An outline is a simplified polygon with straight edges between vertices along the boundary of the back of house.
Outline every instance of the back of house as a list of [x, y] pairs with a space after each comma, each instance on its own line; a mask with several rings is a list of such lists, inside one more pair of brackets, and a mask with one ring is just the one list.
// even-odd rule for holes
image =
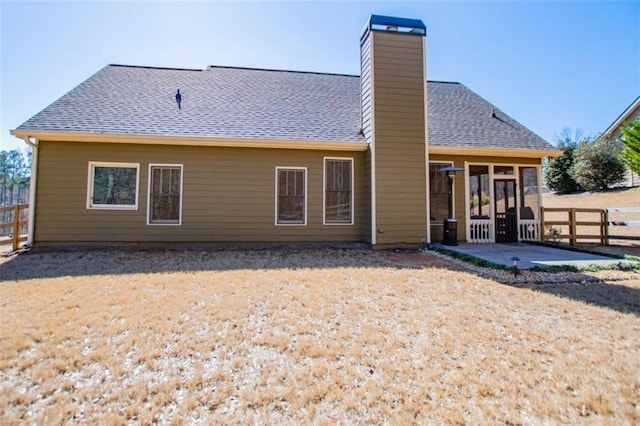
[[[426, 26], [419, 20], [372, 15], [360, 38], [361, 76], [215, 66], [197, 70], [119, 65], [108, 65], [11, 132], [33, 146], [30, 242], [37, 245], [138, 243], [229, 244], [334, 243], [366, 242], [376, 247], [418, 246], [442, 240], [446, 221], [457, 217], [456, 240], [474, 242], [514, 241], [539, 237], [539, 208], [541, 204], [541, 159], [558, 153], [549, 144], [460, 83], [426, 81]], [[443, 171], [446, 166], [459, 166], [459, 173]]]

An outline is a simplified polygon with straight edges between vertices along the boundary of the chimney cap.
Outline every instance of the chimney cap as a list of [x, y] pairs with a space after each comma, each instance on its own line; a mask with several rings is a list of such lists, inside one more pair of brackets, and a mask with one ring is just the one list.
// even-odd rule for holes
[[426, 27], [422, 21], [418, 19], [401, 18], [379, 15], [371, 15], [367, 28], [374, 31], [391, 31], [424, 36], [426, 33]]

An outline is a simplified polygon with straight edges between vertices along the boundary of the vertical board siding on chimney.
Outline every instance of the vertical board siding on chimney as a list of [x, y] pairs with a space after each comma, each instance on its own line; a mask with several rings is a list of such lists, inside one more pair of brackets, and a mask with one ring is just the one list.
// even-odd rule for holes
[[372, 133], [372, 112], [371, 91], [372, 87], [371, 72], [371, 40], [368, 36], [364, 41], [361, 47], [361, 97], [362, 119], [362, 128], [365, 139], [369, 142], [371, 141]]
[[373, 81], [375, 130], [376, 204], [377, 228], [384, 228], [384, 233], [377, 233], [377, 243], [381, 245], [402, 243], [420, 244], [427, 234], [426, 203], [426, 154], [424, 54], [424, 37], [393, 33], [371, 32], [374, 54], [373, 69]]

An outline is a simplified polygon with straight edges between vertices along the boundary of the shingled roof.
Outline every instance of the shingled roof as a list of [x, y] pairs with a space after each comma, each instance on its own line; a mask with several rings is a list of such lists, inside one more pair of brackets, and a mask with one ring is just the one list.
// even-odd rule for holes
[[[241, 138], [279, 140], [351, 142], [365, 142], [360, 129], [360, 76], [210, 66], [204, 70], [175, 69], [110, 65], [104, 68], [20, 126], [16, 130], [27, 131], [93, 133], [97, 134], [183, 136], [219, 138]], [[429, 142], [431, 146], [550, 150], [552, 146], [460, 83], [429, 82], [428, 89]], [[178, 88], [182, 95], [181, 110], [176, 105], [175, 94]]]

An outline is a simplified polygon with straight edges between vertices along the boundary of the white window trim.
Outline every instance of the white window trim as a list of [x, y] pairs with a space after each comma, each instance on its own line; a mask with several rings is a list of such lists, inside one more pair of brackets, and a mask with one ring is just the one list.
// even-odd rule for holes
[[[353, 157], [324, 157], [323, 160], [323, 225], [332, 226], [350, 226], [354, 225], [355, 217], [354, 195], [355, 189], [354, 184], [355, 166]], [[326, 168], [327, 160], [351, 161], [351, 186], [350, 209], [350, 215], [351, 219], [350, 222], [326, 222]]]
[[[110, 162], [89, 161], [88, 166], [87, 191], [87, 196], [86, 209], [93, 210], [138, 210], [139, 195], [140, 163]], [[133, 168], [136, 168], [136, 178], [135, 201], [134, 205], [122, 205], [100, 204], [93, 204], [93, 194], [95, 167]]]
[[[150, 163], [148, 168], [147, 191], [147, 203], [146, 224], [149, 226], [182, 226], [182, 209], [184, 196], [183, 192], [184, 172], [182, 164], [172, 164]], [[178, 221], [177, 223], [171, 222], [151, 222], [150, 217], [152, 179], [152, 168], [161, 167], [180, 168], [180, 191], [179, 214]]]
[[[307, 167], [298, 167], [294, 166], [290, 167], [286, 166], [276, 166], [275, 173], [275, 186], [274, 190], [275, 198], [275, 226], [286, 226], [284, 227], [293, 226], [307, 226], [307, 218], [308, 188], [308, 176]], [[304, 170], [304, 216], [303, 223], [279, 223], [278, 220], [278, 175], [280, 170]]]

